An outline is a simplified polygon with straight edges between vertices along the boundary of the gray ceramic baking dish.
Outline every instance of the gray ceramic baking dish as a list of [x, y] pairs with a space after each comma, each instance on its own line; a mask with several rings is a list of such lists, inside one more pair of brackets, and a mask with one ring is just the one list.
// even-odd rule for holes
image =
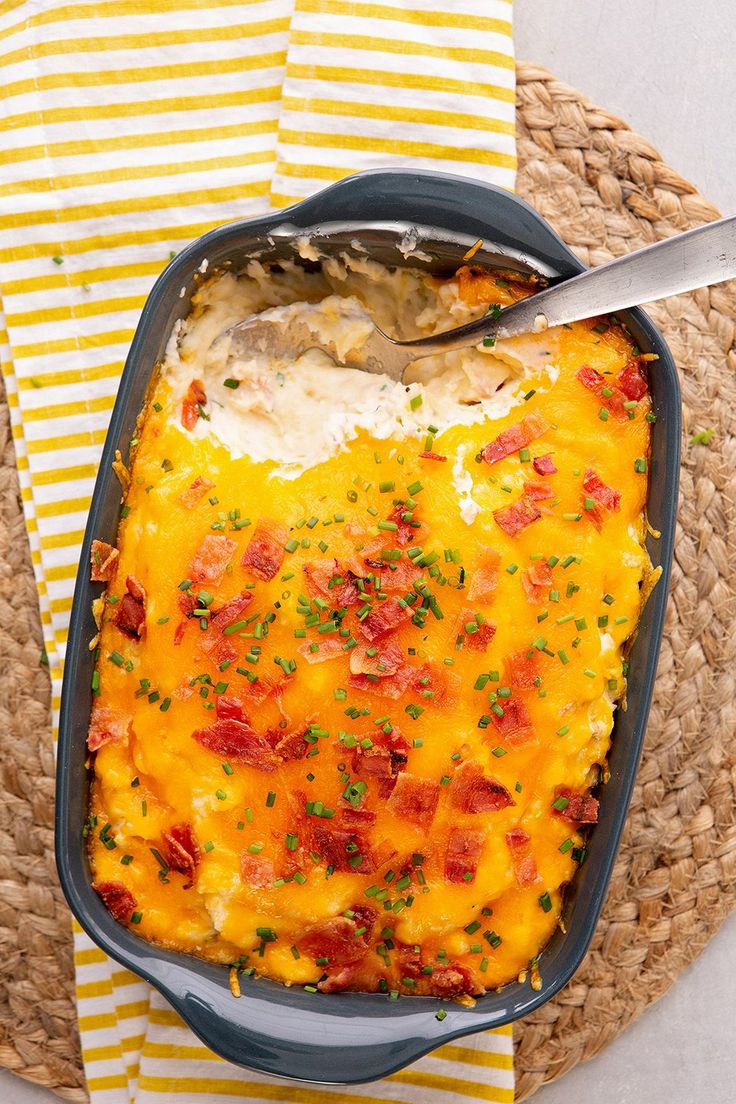
[[166, 267], [147, 300], [124, 370], [105, 445], [83, 545], [70, 626], [61, 709], [57, 778], [56, 855], [61, 882], [73, 913], [95, 942], [116, 960], [153, 984], [206, 1044], [228, 1061], [271, 1074], [326, 1083], [352, 1083], [382, 1078], [450, 1039], [517, 1020], [553, 997], [573, 976], [587, 950], [601, 909], [633, 787], [651, 701], [666, 605], [676, 517], [680, 432], [680, 397], [676, 368], [664, 340], [641, 309], [621, 314], [641, 350], [659, 354], [650, 374], [656, 423], [652, 427], [648, 512], [652, 527], [662, 535], [648, 542], [650, 556], [663, 574], [645, 609], [631, 653], [627, 712], [617, 711], [610, 761], [610, 779], [600, 792], [600, 819], [590, 836], [588, 857], [570, 888], [564, 904], [565, 935], [558, 929], [540, 957], [541, 989], [514, 982], [479, 999], [473, 1007], [448, 1004], [444, 1021], [436, 1020], [437, 1001], [411, 996], [392, 1001], [380, 994], [314, 994], [264, 979], [243, 978], [241, 999], [232, 998], [226, 968], [150, 945], [114, 921], [92, 889], [82, 830], [87, 811], [89, 778], [86, 737], [90, 713], [93, 658], [87, 645], [95, 630], [90, 607], [101, 586], [89, 583], [89, 548], [93, 537], [115, 543], [121, 492], [110, 465], [118, 448], [125, 459], [149, 382], [175, 321], [188, 313], [197, 271], [205, 260], [212, 269], [228, 261], [236, 267], [252, 256], [278, 261], [294, 255], [292, 236], [305, 230], [322, 252], [349, 250], [357, 238], [379, 262], [451, 272], [460, 264], [463, 253], [480, 237], [485, 243], [473, 262], [538, 272], [551, 279], [572, 276], [584, 267], [542, 218], [522, 200], [492, 186], [444, 174], [403, 170], [379, 170], [355, 175], [282, 212], [222, 226], [189, 245]]

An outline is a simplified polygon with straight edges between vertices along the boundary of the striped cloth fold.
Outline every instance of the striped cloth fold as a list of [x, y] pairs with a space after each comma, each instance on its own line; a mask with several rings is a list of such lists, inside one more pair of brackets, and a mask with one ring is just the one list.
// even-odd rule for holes
[[[513, 57], [510, 0], [66, 0], [0, 0], [0, 364], [5, 380], [53, 693], [54, 731], [74, 577], [99, 456], [125, 355], [149, 288], [171, 256], [193, 238], [223, 222], [285, 206], [360, 168], [407, 165], [453, 171], [512, 188], [515, 170]], [[513, 1101], [511, 1029], [489, 1032], [441, 1050], [377, 1085], [349, 1088], [288, 1085], [228, 1066], [200, 1045], [154, 990], [112, 962], [75, 926], [77, 990], [83, 1054], [93, 1104], [151, 1104], [155, 1101], [292, 1101], [296, 1104], [342, 1103], [355, 1099], [442, 1104], [464, 1099]]]

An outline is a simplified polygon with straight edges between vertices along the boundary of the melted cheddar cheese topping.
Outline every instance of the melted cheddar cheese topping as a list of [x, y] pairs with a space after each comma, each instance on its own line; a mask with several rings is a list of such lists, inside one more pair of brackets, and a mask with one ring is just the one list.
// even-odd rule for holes
[[[308, 453], [321, 427], [300, 427], [307, 451], [300, 467], [248, 455], [248, 428], [239, 451], [211, 429], [254, 383], [223, 362], [207, 374], [191, 351], [160, 374], [139, 426], [116, 550], [96, 541], [92, 576], [106, 583], [89, 739], [94, 769], [88, 836], [94, 885], [114, 916], [150, 941], [293, 985], [468, 998], [513, 979], [535, 962], [558, 921], [564, 887], [585, 855], [584, 826], [596, 820], [597, 802], [589, 793], [603, 773], [615, 708], [626, 690], [625, 644], [636, 628], [650, 566], [644, 547], [650, 405], [643, 362], [619, 326], [596, 319], [471, 354], [503, 378], [494, 407], [478, 409], [453, 383], [442, 427], [422, 413], [422, 380], [399, 394], [409, 427], [404, 433], [358, 424], [316, 459]], [[529, 289], [467, 268], [451, 281], [412, 275], [426, 302], [444, 302], [437, 329], [528, 293]], [[235, 277], [216, 275], [198, 291], [193, 318], [208, 319], [218, 288]], [[295, 300], [296, 288], [258, 302], [259, 308]], [[346, 409], [354, 374], [344, 368]], [[290, 430], [277, 431], [288, 458]], [[359, 274], [347, 290], [360, 294]]]

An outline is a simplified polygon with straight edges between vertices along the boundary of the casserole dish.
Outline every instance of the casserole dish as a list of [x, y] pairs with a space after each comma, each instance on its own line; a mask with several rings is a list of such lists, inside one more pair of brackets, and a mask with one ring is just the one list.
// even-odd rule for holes
[[649, 556], [663, 574], [644, 611], [631, 653], [627, 712], [618, 712], [609, 762], [610, 780], [601, 792], [600, 820], [590, 839], [588, 859], [575, 878], [562, 913], [567, 933], [558, 930], [541, 956], [541, 989], [515, 982], [482, 997], [473, 1007], [450, 1005], [439, 1021], [436, 1001], [422, 997], [390, 1002], [381, 994], [350, 993], [328, 998], [263, 979], [249, 979], [239, 1000], [232, 1000], [226, 968], [147, 944], [115, 922], [91, 888], [82, 830], [88, 803], [86, 735], [90, 717], [93, 658], [87, 643], [95, 634], [87, 567], [92, 539], [115, 541], [119, 510], [119, 489], [111, 466], [118, 449], [125, 460], [152, 373], [162, 355], [174, 322], [188, 314], [197, 271], [230, 263], [237, 267], [251, 257], [274, 261], [294, 258], [293, 237], [306, 233], [321, 254], [352, 250], [355, 239], [378, 262], [452, 272], [479, 237], [484, 243], [473, 262], [554, 277], [572, 275], [582, 267], [552, 231], [525, 203], [499, 190], [445, 174], [379, 171], [357, 175], [282, 213], [218, 228], [187, 248], [169, 266], [152, 291], [133, 342], [110, 425], [84, 543], [71, 624], [62, 703], [58, 764], [57, 861], [63, 888], [79, 921], [104, 950], [156, 986], [199, 1036], [224, 1058], [268, 1073], [334, 1083], [372, 1080], [390, 1073], [451, 1038], [515, 1020], [554, 995], [575, 972], [590, 941], [603, 900], [635, 776], [652, 690], [665, 607], [675, 523], [680, 432], [678, 383], [674, 364], [661, 337], [640, 310], [622, 316], [640, 350], [660, 357], [650, 377], [656, 420], [652, 431], [648, 512], [651, 524], [662, 536], [648, 541]]

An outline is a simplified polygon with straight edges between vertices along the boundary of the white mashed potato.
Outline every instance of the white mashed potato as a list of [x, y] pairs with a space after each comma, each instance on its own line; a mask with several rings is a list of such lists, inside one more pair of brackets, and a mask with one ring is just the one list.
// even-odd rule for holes
[[[346, 446], [362, 429], [379, 439], [423, 438], [430, 424], [440, 433], [450, 425], [467, 424], [500, 417], [521, 400], [520, 377], [536, 388], [548, 386], [558, 376], [548, 352], [541, 358], [539, 339], [517, 338], [501, 342], [494, 348], [475, 347], [423, 359], [408, 369], [404, 385], [387, 377], [340, 366], [320, 350], [310, 349], [291, 362], [262, 354], [250, 354], [221, 336], [234, 324], [263, 311], [274, 320], [300, 314], [340, 351], [360, 345], [371, 328], [365, 312], [386, 332], [404, 339], [435, 334], [477, 317], [483, 312], [463, 304], [455, 281], [442, 281], [411, 268], [390, 270], [370, 260], [345, 256], [323, 259], [321, 271], [308, 272], [296, 263], [284, 263], [274, 271], [253, 260], [242, 274], [216, 273], [199, 288], [191, 315], [173, 329], [161, 370], [181, 402], [193, 378], [201, 381], [208, 397], [208, 419], [199, 418], [193, 433], [212, 436], [236, 457], [247, 455], [257, 462], [276, 461], [280, 475], [295, 476]], [[478, 509], [467, 486], [458, 486], [465, 520], [472, 524]], [[224, 386], [224, 380], [237, 381], [237, 386]]]

